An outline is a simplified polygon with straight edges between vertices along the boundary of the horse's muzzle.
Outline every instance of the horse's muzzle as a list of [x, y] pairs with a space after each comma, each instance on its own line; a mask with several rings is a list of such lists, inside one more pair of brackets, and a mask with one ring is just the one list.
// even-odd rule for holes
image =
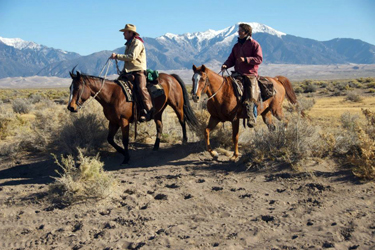
[[195, 95], [193, 95], [192, 98], [194, 102], [198, 102], [199, 100], [199, 96]]

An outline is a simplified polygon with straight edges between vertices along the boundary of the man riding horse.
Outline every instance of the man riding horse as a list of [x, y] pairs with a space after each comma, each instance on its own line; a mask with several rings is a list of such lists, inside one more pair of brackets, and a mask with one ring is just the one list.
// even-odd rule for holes
[[257, 41], [252, 38], [252, 28], [249, 24], [240, 23], [238, 31], [238, 43], [236, 43], [232, 49], [231, 53], [228, 58], [223, 64], [221, 69], [222, 71], [233, 66], [234, 66], [235, 72], [243, 76], [246, 90], [245, 91], [245, 99], [244, 104], [246, 108], [248, 119], [247, 123], [248, 127], [254, 127], [256, 122], [256, 118], [254, 114], [254, 105], [258, 106], [259, 96], [259, 88], [257, 80], [258, 74], [258, 68], [261, 63], [263, 58], [262, 54], [262, 50], [260, 45]]
[[124, 38], [127, 42], [125, 44], [126, 48], [124, 54], [120, 54], [112, 53], [109, 59], [116, 59], [124, 61], [124, 67], [120, 74], [119, 79], [129, 79], [130, 77], [134, 77], [136, 86], [141, 97], [143, 101], [144, 107], [141, 114], [140, 121], [148, 121], [152, 118], [154, 110], [151, 98], [149, 93], [146, 87], [147, 82], [146, 79], [145, 72], [147, 68], [146, 61], [146, 52], [143, 40], [136, 31], [136, 26], [132, 24], [126, 24], [124, 29], [118, 31], [123, 32]]

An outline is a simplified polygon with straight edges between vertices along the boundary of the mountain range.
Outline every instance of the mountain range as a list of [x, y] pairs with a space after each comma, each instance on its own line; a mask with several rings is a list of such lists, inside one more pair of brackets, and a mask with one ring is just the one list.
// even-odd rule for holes
[[[375, 64], [375, 46], [357, 39], [345, 38], [338, 38], [327, 41], [320, 41], [289, 35], [262, 24], [256, 23], [249, 23], [253, 29], [253, 38], [259, 42], [262, 47], [264, 64], [296, 64], [315, 65], [346, 64], [350, 63], [361, 64]], [[98, 75], [112, 52], [124, 53], [124, 46], [110, 51], [100, 51], [83, 57], [77, 53], [64, 51], [22, 40], [18, 38], [14, 39], [0, 37], [0, 78], [22, 76], [22, 77], [35, 75], [48, 76], [69, 77], [69, 72], [76, 64], [78, 70], [89, 74]], [[179, 35], [169, 33], [156, 38], [143, 37], [147, 53], [147, 62], [148, 68], [162, 70], [190, 69], [193, 64], [199, 65], [203, 64], [218, 65], [225, 61], [237, 39], [238, 24], [229, 27], [219, 31], [211, 30], [203, 32], [188, 33]], [[113, 64], [108, 73], [109, 75], [117, 72]]]

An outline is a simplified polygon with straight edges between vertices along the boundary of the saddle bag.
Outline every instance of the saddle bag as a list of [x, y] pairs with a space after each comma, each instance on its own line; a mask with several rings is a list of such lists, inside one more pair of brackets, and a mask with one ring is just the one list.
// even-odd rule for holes
[[150, 94], [153, 99], [163, 95], [165, 95], [163, 87], [159, 84], [158, 77], [159, 79], [159, 74], [157, 70], [155, 70], [147, 69], [145, 73], [146, 74], [147, 82], [147, 88]]
[[148, 81], [147, 88], [150, 94], [153, 99], [163, 95], [165, 94], [164, 91], [163, 87], [158, 83], [154, 84], [155, 83], [149, 83]]
[[258, 84], [260, 89], [261, 95], [262, 100], [264, 101], [274, 96], [276, 93], [274, 89], [273, 83], [265, 77], [261, 76], [258, 79]]

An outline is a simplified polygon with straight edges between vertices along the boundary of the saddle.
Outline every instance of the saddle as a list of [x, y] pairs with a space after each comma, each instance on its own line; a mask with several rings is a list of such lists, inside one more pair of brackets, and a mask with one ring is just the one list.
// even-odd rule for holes
[[[159, 84], [158, 78], [159, 80], [159, 75], [157, 71], [150, 70], [146, 70], [145, 73], [147, 81], [147, 82], [146, 86], [150, 94], [152, 99], [156, 98], [162, 95], [164, 95], [164, 90], [162, 86]], [[136, 92], [133, 87], [134, 85], [135, 77], [133, 74], [129, 73], [130, 74], [123, 74], [115, 81], [122, 89], [125, 95], [128, 102], [134, 102], [134, 96], [138, 94]], [[141, 97], [136, 99], [141, 100]]]
[[[127, 102], [133, 102], [134, 104], [133, 108], [134, 114], [137, 120], [140, 118], [141, 110], [144, 110], [144, 104], [137, 88], [134, 87], [135, 81], [135, 76], [131, 73], [126, 74], [121, 74], [115, 82], [121, 87], [124, 94], [126, 98]], [[159, 97], [165, 95], [164, 89], [159, 82], [159, 75], [157, 71], [148, 70], [144, 72], [146, 76], [146, 87], [149, 93], [154, 106], [154, 100]]]
[[[258, 85], [260, 90], [260, 94], [262, 101], [264, 101], [272, 97], [276, 94], [273, 84], [267, 77], [259, 76], [257, 79]], [[243, 101], [245, 90], [244, 91], [244, 86], [246, 86], [245, 80], [243, 76], [235, 72], [230, 76], [233, 80], [232, 82], [234, 90], [238, 100], [239, 100]]]

